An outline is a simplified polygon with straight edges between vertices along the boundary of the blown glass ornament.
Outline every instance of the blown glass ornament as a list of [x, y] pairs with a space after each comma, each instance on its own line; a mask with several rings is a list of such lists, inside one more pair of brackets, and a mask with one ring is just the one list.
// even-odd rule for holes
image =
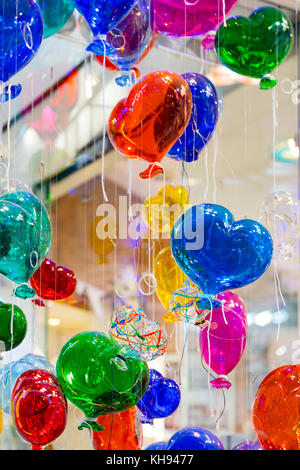
[[24, 339], [27, 331], [27, 321], [25, 316], [22, 310], [18, 306], [10, 304], [6, 304], [0, 303], [0, 340], [4, 343], [6, 352], [13, 349], [20, 345]]
[[169, 441], [166, 450], [224, 450], [223, 444], [215, 434], [208, 430], [200, 427], [185, 427], [173, 435]]
[[101, 333], [95, 332], [84, 332], [76, 335], [65, 344], [60, 353], [57, 361], [56, 370], [58, 379], [63, 391], [68, 399], [76, 406], [82, 410], [86, 418], [79, 428], [86, 427], [93, 430], [98, 431], [104, 428], [95, 421], [98, 416], [122, 412], [134, 406], [144, 394], [148, 386], [149, 374], [147, 363], [130, 349], [125, 347], [121, 347], [117, 342]]
[[37, 294], [41, 299], [48, 300], [62, 300], [71, 296], [74, 292], [76, 288], [76, 277], [73, 271], [63, 266], [57, 266], [55, 262], [48, 258], [46, 258], [40, 267], [34, 273], [30, 280], [31, 285], [35, 290]]
[[183, 284], [185, 276], [174, 260], [170, 247], [166, 247], [158, 253], [155, 259], [154, 264], [154, 275], [156, 279], [157, 283], [156, 293], [160, 301], [166, 310], [170, 310], [170, 303], [173, 292], [177, 289]]
[[44, 29], [44, 38], [47, 38], [53, 35], [62, 29], [72, 16], [74, 9], [74, 4], [73, 0], [37, 0], [42, 13]]

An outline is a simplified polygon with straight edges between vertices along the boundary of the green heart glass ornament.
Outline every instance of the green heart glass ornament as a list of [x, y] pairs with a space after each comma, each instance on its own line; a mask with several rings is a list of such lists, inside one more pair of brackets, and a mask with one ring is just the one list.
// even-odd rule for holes
[[147, 364], [142, 358], [127, 347], [122, 347], [114, 340], [101, 333], [88, 331], [77, 334], [64, 345], [59, 355], [56, 367], [57, 377], [65, 395], [73, 404], [82, 410], [86, 418], [79, 428], [86, 427], [96, 431], [103, 429], [96, 421], [97, 416], [125, 411], [138, 403], [147, 389], [149, 380], [149, 372]]
[[0, 303], [0, 340], [4, 343], [6, 352], [13, 349], [20, 345], [25, 337], [27, 329], [27, 321], [25, 316], [23, 312], [20, 308], [15, 305]]
[[49, 250], [51, 242], [51, 225], [49, 217], [45, 208], [41, 202], [34, 194], [24, 191], [13, 191], [3, 194], [0, 198], [0, 273], [17, 284], [27, 283], [35, 271], [43, 261]]
[[274, 70], [288, 55], [292, 47], [294, 34], [292, 24], [289, 18], [279, 9], [271, 7], [261, 7], [254, 10], [248, 18], [241, 16], [236, 16], [229, 19], [218, 29], [215, 40], [215, 48], [218, 56], [222, 63], [233, 71], [246, 76], [263, 79], [261, 89], [268, 89], [276, 85], [276, 80], [268, 74]]

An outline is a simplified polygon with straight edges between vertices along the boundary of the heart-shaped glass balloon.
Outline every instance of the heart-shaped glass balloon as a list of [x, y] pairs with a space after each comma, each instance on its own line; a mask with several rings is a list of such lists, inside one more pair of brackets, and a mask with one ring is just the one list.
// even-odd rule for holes
[[191, 207], [178, 218], [174, 225], [171, 236], [171, 246], [173, 255], [178, 265], [193, 282], [205, 293], [216, 294], [225, 290], [232, 289], [244, 286], [258, 279], [267, 269], [272, 259], [273, 247], [272, 239], [268, 231], [259, 223], [253, 220], [246, 219], [235, 222], [231, 213], [224, 207], [214, 204], [202, 204]]
[[39, 199], [33, 193], [22, 191], [15, 191], [6, 193], [0, 197], [0, 273], [16, 283], [27, 283], [30, 278], [43, 261], [49, 250], [51, 242], [51, 225], [49, 217], [45, 208]]
[[62, 300], [68, 298], [74, 293], [76, 286], [76, 277], [73, 271], [63, 266], [57, 266], [55, 262], [48, 258], [46, 258], [40, 267], [29, 280], [31, 284], [40, 298], [46, 300]]
[[114, 340], [107, 337], [102, 333], [94, 332], [82, 332], [69, 340], [63, 347], [59, 355], [56, 366], [57, 376], [64, 393], [70, 401], [84, 412], [87, 419], [81, 426], [86, 427], [91, 427], [95, 430], [101, 430], [93, 418], [102, 415], [124, 411], [134, 406], [143, 396], [148, 386], [149, 374], [147, 363], [130, 349], [119, 345]]
[[236, 16], [229, 19], [218, 29], [215, 40], [215, 48], [218, 55], [223, 64], [232, 70], [240, 74], [255, 78], [261, 78], [276, 68], [286, 57], [290, 51], [293, 41], [293, 27], [289, 18], [279, 9], [271, 7], [262, 7], [253, 11], [249, 17]]

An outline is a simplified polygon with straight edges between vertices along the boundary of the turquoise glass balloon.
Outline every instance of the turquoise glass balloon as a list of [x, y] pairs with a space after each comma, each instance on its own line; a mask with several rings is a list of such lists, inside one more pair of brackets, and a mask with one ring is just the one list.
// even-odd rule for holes
[[174, 258], [177, 264], [185, 273], [205, 294], [216, 294], [226, 290], [242, 287], [258, 279], [266, 270], [270, 264], [273, 252], [273, 243], [269, 232], [259, 223], [253, 220], [247, 219], [235, 221], [231, 213], [224, 207], [214, 204], [201, 204], [192, 207], [183, 213], [175, 222], [171, 235], [171, 247]]
[[[222, 63], [233, 71], [243, 75], [255, 78], [262, 78], [274, 70], [286, 58], [292, 47], [294, 34], [292, 23], [288, 17], [282, 10], [271, 7], [260, 7], [253, 11], [248, 18], [241, 16], [236, 16], [229, 19], [218, 29], [215, 40], [215, 49]], [[273, 86], [277, 81], [269, 79]], [[267, 80], [264, 80], [263, 84], [267, 85]]]
[[73, 0], [37, 0], [40, 7], [43, 19], [44, 29], [44, 38], [47, 38], [53, 35], [62, 29], [72, 16], [75, 7], [74, 6]]
[[23, 191], [7, 192], [0, 197], [0, 273], [17, 284], [27, 283], [35, 271], [43, 261], [49, 250], [51, 242], [51, 223], [47, 211], [39, 199], [32, 193]]

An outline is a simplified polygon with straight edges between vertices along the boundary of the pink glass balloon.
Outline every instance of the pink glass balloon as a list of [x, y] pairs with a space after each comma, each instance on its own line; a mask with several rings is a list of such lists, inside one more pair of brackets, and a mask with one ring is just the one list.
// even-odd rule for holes
[[[154, 12], [154, 20], [155, 30], [161, 34], [173, 36], [201, 36], [216, 29], [224, 21], [223, 6], [223, 0], [153, 0]], [[229, 13], [232, 8], [236, 5], [238, 0], [224, 0], [225, 16]]]
[[219, 377], [211, 381], [211, 385], [216, 388], [228, 388], [232, 385], [227, 378], [227, 374], [231, 372], [239, 362], [243, 354], [246, 345], [247, 335], [247, 324], [245, 308], [241, 298], [232, 292], [229, 291], [218, 294], [217, 298], [222, 301], [222, 307], [213, 310], [206, 318], [206, 325], [201, 329], [199, 337], [200, 345], [200, 352], [204, 360], [211, 370], [216, 373]]

